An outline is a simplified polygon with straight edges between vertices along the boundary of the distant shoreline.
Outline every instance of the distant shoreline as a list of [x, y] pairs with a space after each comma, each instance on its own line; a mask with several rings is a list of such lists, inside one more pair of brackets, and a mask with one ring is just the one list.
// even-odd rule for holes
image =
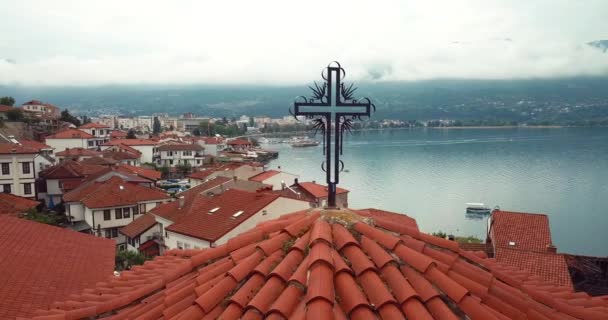
[[530, 129], [551, 129], [564, 128], [564, 126], [556, 125], [549, 125], [527, 126], [519, 126], [515, 125], [511, 126], [512, 125], [508, 126], [455, 126], [433, 127], [427, 127], [425, 128], [432, 129], [513, 129], [517, 128]]

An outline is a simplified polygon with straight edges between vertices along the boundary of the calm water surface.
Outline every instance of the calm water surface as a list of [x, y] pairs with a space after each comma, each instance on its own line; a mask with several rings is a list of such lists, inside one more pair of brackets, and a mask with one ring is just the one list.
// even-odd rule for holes
[[[356, 133], [346, 138], [343, 160], [349, 172], [342, 173], [340, 186], [350, 190], [349, 205], [353, 208], [374, 207], [408, 214], [415, 218], [423, 231], [431, 232], [440, 230], [460, 235], [473, 235], [485, 238], [487, 219], [473, 219], [465, 215], [465, 202], [482, 202], [493, 207], [497, 204], [504, 210], [544, 213], [549, 215], [553, 240], [561, 252], [607, 256], [608, 252], [608, 139], [608, 128], [562, 128], [558, 129], [472, 129], [438, 130], [429, 129], [372, 131]], [[320, 167], [322, 159], [321, 147], [293, 148], [285, 144], [263, 145], [263, 147], [280, 151], [280, 157], [269, 164], [270, 168], [281, 166], [282, 170], [299, 174], [302, 180], [314, 180], [324, 183], [324, 175]]]

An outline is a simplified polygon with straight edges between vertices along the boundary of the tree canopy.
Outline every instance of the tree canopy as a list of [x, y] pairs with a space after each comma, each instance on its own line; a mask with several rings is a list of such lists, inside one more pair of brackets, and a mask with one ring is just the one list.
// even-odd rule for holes
[[134, 129], [130, 129], [127, 134], [126, 139], [136, 139], [137, 137], [136, 138], [136, 133]]
[[7, 96], [3, 96], [5, 97], [0, 97], [0, 105], [14, 106], [15, 101], [13, 97]]
[[81, 121], [76, 117], [70, 114], [69, 110], [67, 109], [66, 109], [61, 112], [60, 120], [62, 121], [71, 123], [78, 127], [79, 126], [81, 125]]
[[161, 131], [161, 123], [158, 117], [154, 117], [153, 120], [153, 133], [154, 135], [158, 135]]

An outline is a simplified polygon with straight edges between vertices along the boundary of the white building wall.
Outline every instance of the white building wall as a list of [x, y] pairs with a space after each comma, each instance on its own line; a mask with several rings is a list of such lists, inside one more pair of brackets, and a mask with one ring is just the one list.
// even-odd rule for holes
[[[157, 224], [153, 226], [149, 229], [134, 239], [133, 240], [133, 245], [129, 244], [127, 240], [127, 249], [133, 251], [138, 251], [140, 245], [145, 242], [148, 241], [148, 237], [152, 237], [155, 233], [159, 233], [161, 232], [161, 228], [160, 224], [157, 223]], [[126, 235], [125, 238], [127, 238]]]
[[284, 172], [280, 173], [275, 175], [263, 181], [264, 184], [272, 185], [273, 186], [273, 190], [281, 190], [282, 188], [282, 182], [284, 182], [288, 186], [293, 184], [295, 179], [300, 177], [297, 175]]
[[[269, 220], [275, 219], [285, 214], [307, 209], [311, 208], [308, 202], [287, 198], [279, 197], [274, 201], [233, 229], [216, 241], [215, 245], [220, 245], [225, 243], [233, 237], [251, 229], [259, 223]], [[265, 210], [267, 214], [263, 214]]]
[[69, 148], [89, 148], [88, 144], [87, 139], [52, 139], [47, 138], [45, 141], [46, 144], [53, 148], [55, 152], [59, 152]]
[[186, 243], [189, 247], [189, 249], [200, 248], [209, 248], [210, 246], [209, 242], [207, 241], [191, 237], [170, 231], [166, 231], [166, 235], [164, 239], [165, 245], [170, 249], [178, 249], [178, 242], [182, 243], [182, 248], [186, 249]]
[[92, 222], [92, 220], [86, 220], [84, 215], [85, 209], [84, 205], [81, 203], [69, 203], [67, 204], [66, 205], [66, 214], [68, 214], [72, 216], [71, 221], [73, 222], [85, 220], [91, 227], [93, 227]]
[[[0, 169], [0, 183], [2, 189], [0, 192], [4, 192], [4, 185], [10, 185], [11, 193], [15, 195], [30, 198], [35, 198], [36, 194], [35, 179], [35, 160], [36, 154], [5, 154], [0, 156], [0, 163], [7, 163], [9, 170], [8, 174], [4, 174]], [[28, 173], [23, 173], [23, 164], [24, 162], [28, 163], [30, 169]], [[29, 194], [25, 194], [24, 184], [29, 184], [32, 192]]]

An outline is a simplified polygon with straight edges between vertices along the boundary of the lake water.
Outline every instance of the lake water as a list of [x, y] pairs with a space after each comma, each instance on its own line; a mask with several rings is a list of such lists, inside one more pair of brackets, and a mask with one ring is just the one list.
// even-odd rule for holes
[[[416, 219], [421, 229], [426, 232], [442, 231], [459, 235], [474, 235], [485, 239], [487, 220], [468, 218], [465, 213], [465, 202], [481, 202], [493, 207], [498, 204], [502, 210], [542, 213], [549, 215], [553, 240], [559, 252], [604, 256], [608, 254], [608, 128], [521, 129], [427, 129], [371, 131], [354, 133], [345, 139], [343, 160], [348, 171], [342, 173], [340, 186], [350, 190], [349, 203], [350, 208], [364, 208], [371, 207], [404, 213]], [[281, 166], [282, 170], [300, 175], [300, 180], [325, 183], [324, 174], [321, 170], [322, 154], [321, 146], [308, 148], [292, 148], [286, 144], [263, 145], [263, 147], [281, 152], [279, 158], [268, 165], [273, 169]]]

